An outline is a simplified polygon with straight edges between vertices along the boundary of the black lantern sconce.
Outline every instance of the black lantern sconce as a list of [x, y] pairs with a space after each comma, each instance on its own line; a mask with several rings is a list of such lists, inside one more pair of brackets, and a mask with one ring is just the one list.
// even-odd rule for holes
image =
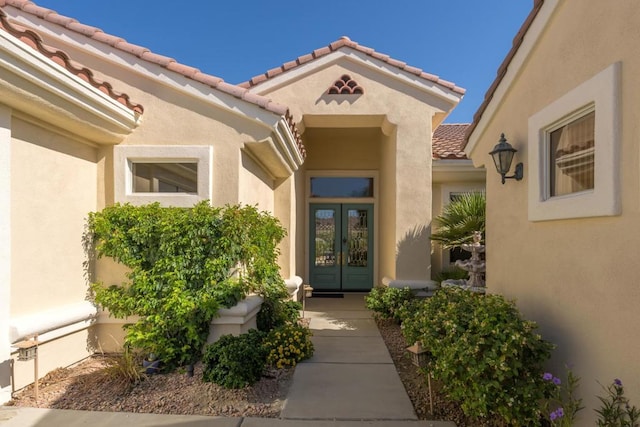
[[522, 180], [523, 176], [523, 163], [517, 163], [515, 170], [514, 175], [506, 176], [510, 169], [514, 155], [518, 151], [508, 143], [503, 132], [502, 132], [499, 142], [489, 154], [491, 155], [494, 161], [497, 171], [502, 176], [502, 184], [506, 183], [506, 179]]

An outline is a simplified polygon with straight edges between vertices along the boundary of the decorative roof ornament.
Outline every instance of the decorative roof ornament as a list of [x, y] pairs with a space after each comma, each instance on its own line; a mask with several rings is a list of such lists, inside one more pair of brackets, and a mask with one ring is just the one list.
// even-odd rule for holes
[[342, 94], [351, 95], [358, 94], [360, 95], [364, 93], [364, 89], [358, 85], [358, 83], [349, 76], [345, 74], [340, 79], [336, 80], [332, 86], [328, 89], [327, 94]]

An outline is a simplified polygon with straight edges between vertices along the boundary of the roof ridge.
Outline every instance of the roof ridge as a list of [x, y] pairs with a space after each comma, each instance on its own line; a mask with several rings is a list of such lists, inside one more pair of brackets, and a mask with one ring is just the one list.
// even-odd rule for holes
[[321, 57], [327, 55], [344, 47], [351, 48], [383, 62], [426, 80], [430, 81], [462, 95], [467, 91], [465, 89], [457, 86], [452, 82], [441, 79], [439, 76], [428, 73], [417, 67], [410, 66], [404, 62], [392, 58], [388, 55], [377, 52], [373, 49], [359, 44], [353, 41], [347, 36], [342, 36], [341, 38], [324, 47], [315, 50], [308, 54], [300, 56], [293, 60], [271, 69], [262, 74], [253, 77], [249, 80], [238, 85], [248, 89], [260, 84], [273, 77]]
[[76, 19], [59, 14], [55, 11], [38, 5], [29, 0], [0, 0], [0, 7], [8, 5], [22, 10], [46, 21], [60, 26], [117, 49], [135, 56], [147, 62], [155, 64], [251, 104], [256, 105], [265, 110], [278, 115], [284, 117], [294, 136], [299, 149], [304, 159], [306, 152], [299, 133], [288, 107], [280, 104], [264, 96], [252, 93], [245, 88], [225, 82], [222, 78], [201, 72], [199, 69], [180, 63], [173, 58], [154, 53], [148, 48], [131, 43], [122, 38], [106, 33], [99, 28], [83, 24]]
[[10, 23], [6, 14], [1, 8], [0, 11], [0, 27], [20, 41], [37, 51], [64, 68], [71, 73], [88, 83], [92, 86], [136, 113], [141, 114], [144, 112], [144, 107], [140, 104], [132, 103], [128, 94], [116, 92], [110, 83], [96, 79], [93, 73], [89, 68], [79, 65], [74, 64], [69, 55], [62, 51], [51, 47], [44, 44], [42, 37], [34, 31], [20, 27], [20, 26]]

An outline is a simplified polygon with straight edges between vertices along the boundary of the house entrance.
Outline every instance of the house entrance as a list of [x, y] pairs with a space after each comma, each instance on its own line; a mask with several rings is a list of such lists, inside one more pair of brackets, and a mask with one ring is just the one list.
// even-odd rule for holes
[[373, 284], [373, 204], [337, 204], [310, 204], [310, 284], [316, 291], [361, 291], [370, 290]]

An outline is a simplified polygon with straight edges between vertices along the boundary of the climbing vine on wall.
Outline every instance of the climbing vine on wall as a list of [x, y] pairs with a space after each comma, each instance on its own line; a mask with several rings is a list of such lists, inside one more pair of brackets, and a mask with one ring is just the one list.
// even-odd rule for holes
[[118, 318], [136, 315], [140, 316], [139, 321], [126, 326], [125, 344], [154, 354], [169, 368], [195, 362], [199, 358], [208, 334], [210, 322], [220, 307], [231, 307], [250, 292], [255, 292], [270, 300], [282, 300], [288, 295], [277, 264], [278, 244], [286, 234], [276, 218], [251, 206], [239, 206], [211, 207], [208, 202], [202, 202], [191, 208], [162, 207], [157, 203], [141, 206], [116, 204], [101, 211], [89, 214], [87, 240], [91, 241], [98, 257], [109, 257], [129, 268], [124, 283], [108, 286], [95, 282], [91, 286], [97, 303]]

